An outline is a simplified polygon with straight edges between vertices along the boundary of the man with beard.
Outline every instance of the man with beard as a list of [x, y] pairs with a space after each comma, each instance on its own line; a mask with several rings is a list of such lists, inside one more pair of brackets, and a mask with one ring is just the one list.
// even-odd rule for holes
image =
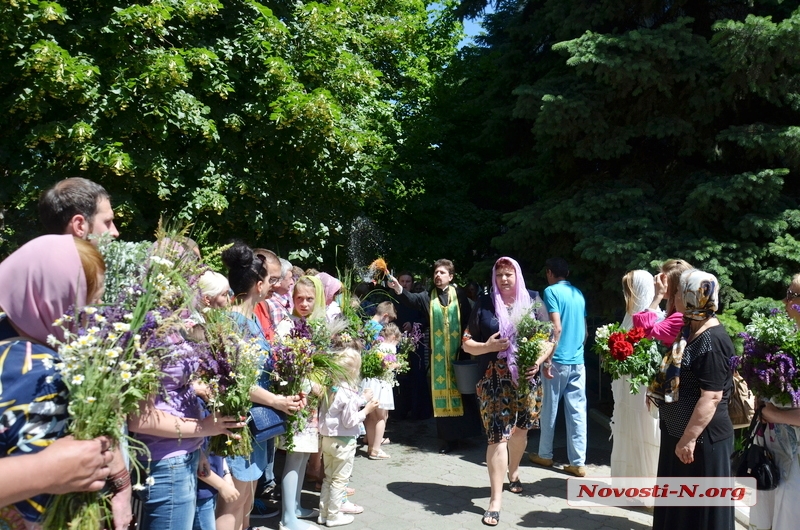
[[430, 379], [433, 409], [437, 424], [437, 437], [444, 442], [439, 453], [445, 454], [454, 450], [460, 440], [481, 434], [481, 426], [476, 395], [463, 395], [457, 390], [452, 361], [468, 357], [461, 349], [461, 337], [469, 321], [471, 306], [465, 293], [451, 284], [454, 272], [453, 262], [444, 258], [434, 262], [434, 289], [429, 292], [413, 293], [406, 290], [393, 277], [387, 285], [395, 291], [401, 304], [425, 313], [430, 324]]

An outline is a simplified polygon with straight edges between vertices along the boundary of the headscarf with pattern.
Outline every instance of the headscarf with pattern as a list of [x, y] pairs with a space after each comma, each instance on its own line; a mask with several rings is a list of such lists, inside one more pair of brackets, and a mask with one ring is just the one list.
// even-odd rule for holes
[[683, 297], [685, 308], [683, 313], [685, 321], [693, 320], [698, 321], [706, 320], [715, 316], [718, 308], [718, 296], [719, 284], [715, 275], [695, 269], [682, 272], [680, 279], [680, 287]]

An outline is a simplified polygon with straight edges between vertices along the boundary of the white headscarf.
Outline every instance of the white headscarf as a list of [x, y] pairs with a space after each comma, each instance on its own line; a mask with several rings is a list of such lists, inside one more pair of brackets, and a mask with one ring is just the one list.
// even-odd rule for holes
[[622, 327], [626, 330], [630, 330], [633, 326], [632, 315], [640, 312], [646, 309], [652, 301], [655, 293], [654, 284], [654, 277], [649, 272], [642, 270], [634, 270], [631, 285], [631, 295], [633, 302], [631, 312], [626, 312], [625, 316], [622, 322]]

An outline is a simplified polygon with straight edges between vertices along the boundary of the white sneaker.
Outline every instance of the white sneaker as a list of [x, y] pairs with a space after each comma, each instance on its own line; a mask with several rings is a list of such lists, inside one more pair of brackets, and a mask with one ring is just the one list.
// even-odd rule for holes
[[335, 518], [331, 518], [327, 519], [326, 524], [327, 527], [332, 527], [343, 526], [351, 523], [355, 520], [354, 516], [348, 514], [338, 513]]
[[321, 525], [325, 525], [327, 520], [323, 517], [320, 514], [317, 518], [317, 524]]

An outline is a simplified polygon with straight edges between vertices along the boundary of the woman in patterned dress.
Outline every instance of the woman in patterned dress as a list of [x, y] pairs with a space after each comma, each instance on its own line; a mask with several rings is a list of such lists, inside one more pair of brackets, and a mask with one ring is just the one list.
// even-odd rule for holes
[[[518, 494], [524, 491], [519, 476], [519, 464], [527, 444], [527, 431], [538, 424], [541, 395], [534, 390], [525, 394], [519, 393], [504, 355], [514, 347], [516, 331], [513, 322], [526, 312], [534, 311], [538, 320], [550, 320], [536, 291], [527, 291], [518, 263], [510, 258], [504, 257], [497, 260], [493, 268], [493, 288], [490, 295], [481, 297], [473, 308], [468, 329], [464, 335], [463, 350], [478, 357], [479, 366], [484, 374], [477, 387], [481, 416], [488, 439], [486, 459], [489, 473], [491, 492], [490, 504], [481, 521], [488, 526], [496, 526], [499, 522], [504, 475], [508, 474], [510, 491]], [[530, 374], [519, 374], [519, 377], [530, 377], [538, 372], [538, 364]], [[538, 390], [537, 384], [530, 387]]]

